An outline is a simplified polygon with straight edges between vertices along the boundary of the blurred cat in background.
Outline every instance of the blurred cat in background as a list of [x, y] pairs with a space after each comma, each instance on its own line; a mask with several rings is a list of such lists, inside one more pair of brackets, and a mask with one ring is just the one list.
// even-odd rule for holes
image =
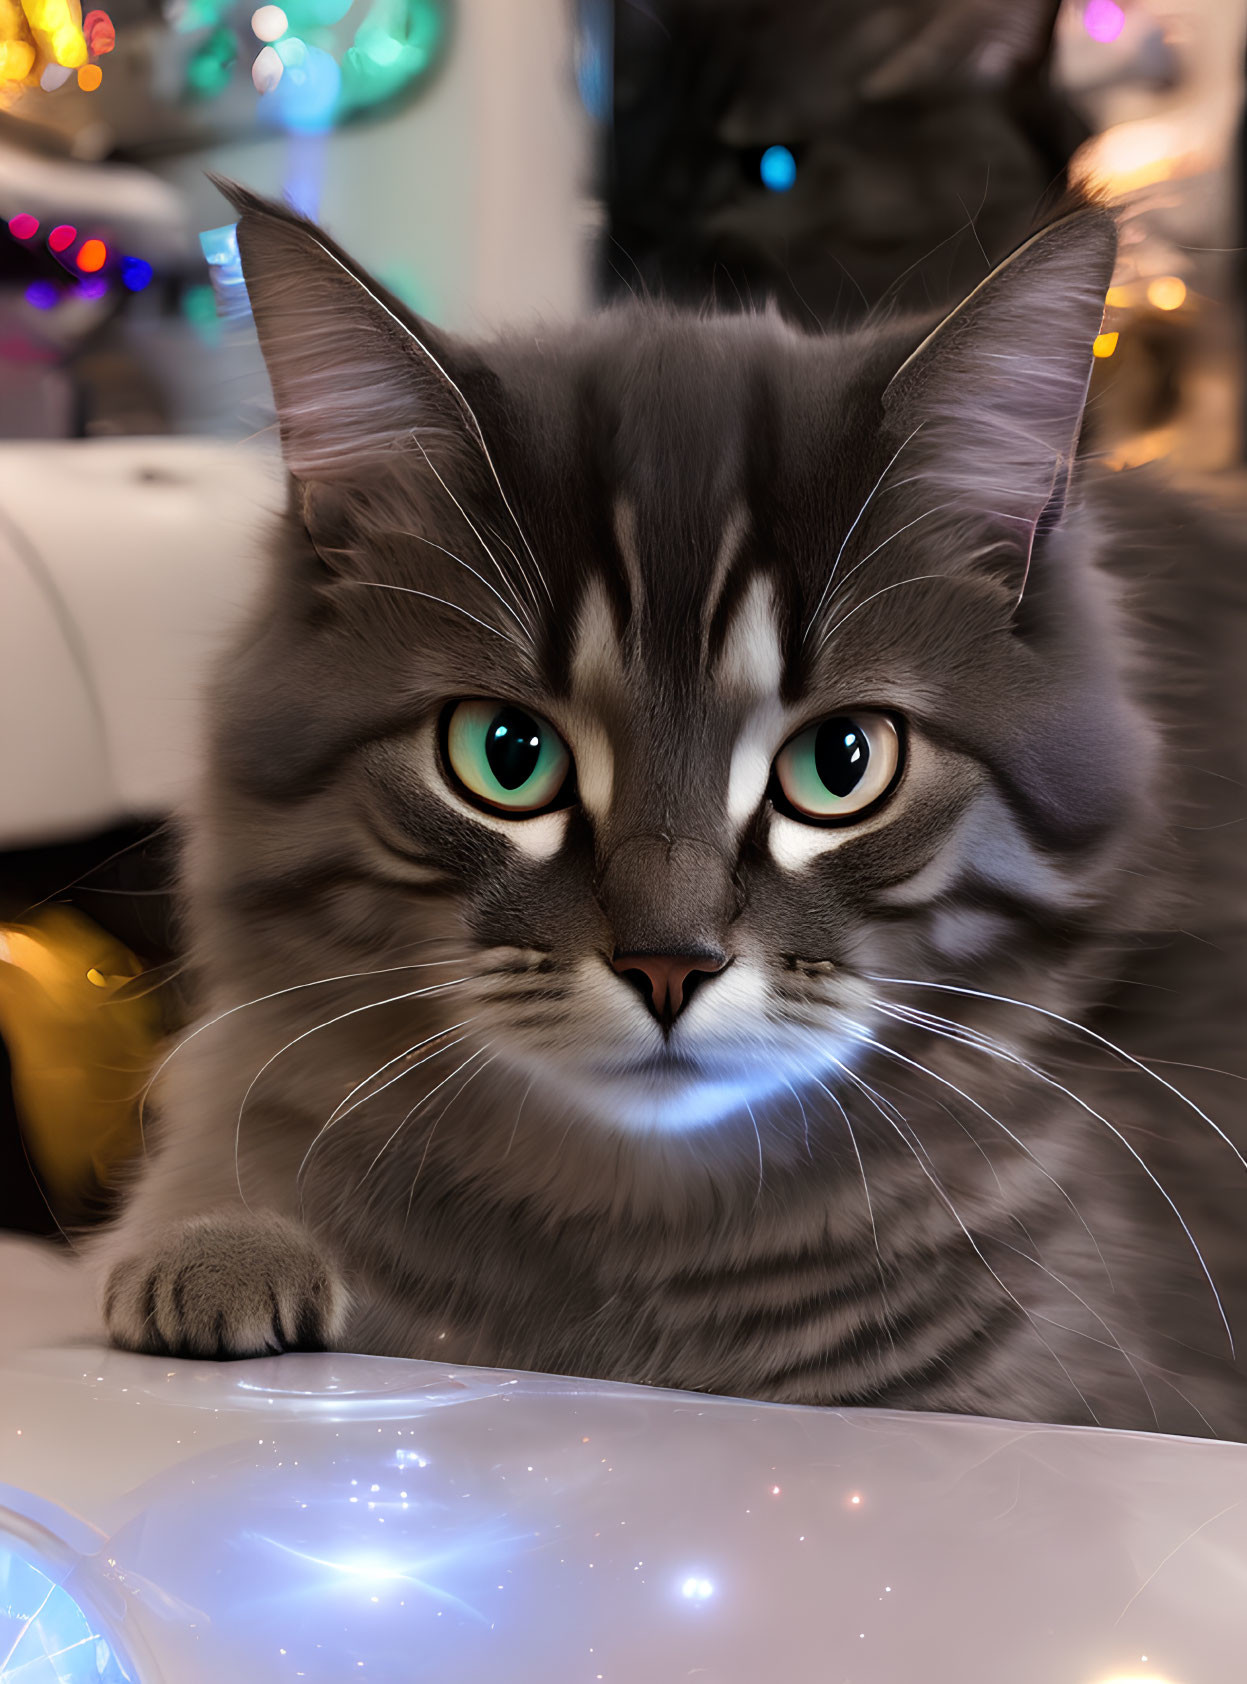
[[1030, 230], [1043, 204], [1061, 196], [1069, 160], [1087, 129], [1051, 83], [1055, 0], [622, 0], [616, 10], [614, 108], [608, 167], [608, 239], [603, 246], [602, 277], [609, 294], [634, 289], [697, 306], [713, 298], [718, 308], [760, 307], [771, 298], [795, 321], [843, 324], [884, 302], [920, 308], [961, 297]]
[[1242, 1435], [1246, 1416], [1228, 1334], [1242, 1293], [1247, 1171], [1235, 1140], [1243, 993], [1244, 572], [1234, 551], [1139, 477], [1105, 475], [1078, 456], [1083, 405], [1116, 239], [1108, 212], [1076, 206], [1025, 242], [955, 308], [812, 337], [771, 314], [712, 316], [632, 303], [575, 326], [469, 345], [423, 323], [296, 214], [231, 188], [253, 314], [273, 383], [291, 489], [259, 607], [218, 674], [202, 792], [190, 820], [186, 886], [203, 1015], [161, 1065], [153, 1148], [122, 1218], [96, 1250], [111, 1338], [138, 1351], [223, 1357], [318, 1345], [600, 1376], [806, 1403], [872, 1404]]

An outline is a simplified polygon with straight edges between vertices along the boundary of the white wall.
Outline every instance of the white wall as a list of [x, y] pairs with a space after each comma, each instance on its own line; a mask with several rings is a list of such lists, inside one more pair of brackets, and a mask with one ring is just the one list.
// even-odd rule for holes
[[320, 219], [350, 251], [383, 276], [396, 270], [415, 279], [417, 305], [443, 325], [471, 329], [543, 315], [557, 317], [577, 313], [585, 306], [587, 261], [583, 194], [589, 167], [590, 129], [572, 78], [571, 0], [457, 0], [448, 57], [431, 86], [398, 116], [317, 137], [282, 137], [222, 146], [164, 164], [160, 172], [186, 194], [194, 227], [208, 228], [229, 220], [229, 210], [202, 174], [210, 168], [277, 195], [291, 179], [322, 177]]

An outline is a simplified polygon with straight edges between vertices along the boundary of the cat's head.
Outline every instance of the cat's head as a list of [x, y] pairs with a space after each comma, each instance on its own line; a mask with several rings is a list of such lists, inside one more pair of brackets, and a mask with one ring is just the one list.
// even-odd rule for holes
[[1046, 195], [1062, 186], [1069, 158], [1086, 133], [1048, 79], [1057, 0], [767, 0], [661, 0], [619, 6], [610, 197], [613, 241], [603, 254], [606, 283], [627, 288], [640, 276], [652, 290], [696, 303], [713, 296], [723, 309], [776, 297], [794, 320], [846, 321], [884, 300], [922, 307], [954, 298], [982, 277], [984, 250], [998, 260], [1024, 235]]
[[[843, 337], [804, 338], [773, 317], [702, 319], [642, 307], [474, 347], [419, 322], [307, 222], [235, 190], [243, 267], [274, 390], [293, 495], [274, 589], [218, 693], [218, 804], [295, 885], [277, 913], [335, 940], [333, 966], [383, 964], [437, 928], [475, 979], [453, 1011], [521, 1083], [535, 1076], [615, 1126], [668, 1129], [707, 1123], [829, 1078], [859, 1058], [893, 976], [1005, 984], [1019, 962], [1054, 967], [1106, 904], [1108, 868], [1143, 797], [1147, 758], [1121, 688], [1112, 616], [1069, 485], [1114, 242], [1112, 218], [1083, 207], [1029, 241], [941, 324], [908, 322]], [[318, 898], [317, 882], [353, 885], [350, 902]]]

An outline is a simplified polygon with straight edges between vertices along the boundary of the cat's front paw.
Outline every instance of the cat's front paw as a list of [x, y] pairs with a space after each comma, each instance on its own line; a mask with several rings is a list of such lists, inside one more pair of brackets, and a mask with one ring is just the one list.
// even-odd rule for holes
[[111, 1342], [133, 1351], [182, 1357], [224, 1359], [330, 1347], [341, 1334], [349, 1307], [349, 1294], [339, 1272], [303, 1226], [275, 1214], [213, 1213], [175, 1225], [147, 1252], [120, 1262], [109, 1271], [103, 1298], [104, 1319]]

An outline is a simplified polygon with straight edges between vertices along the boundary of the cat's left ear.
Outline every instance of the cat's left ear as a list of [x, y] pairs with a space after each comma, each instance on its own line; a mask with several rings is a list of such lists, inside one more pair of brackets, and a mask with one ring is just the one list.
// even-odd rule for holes
[[400, 453], [448, 464], [458, 455], [473, 455], [483, 443], [478, 422], [459, 384], [475, 371], [474, 355], [419, 319], [352, 261], [323, 231], [288, 208], [265, 199], [236, 184], [212, 178], [238, 212], [237, 239], [251, 309], [273, 391], [285, 460], [294, 477], [306, 483], [353, 484]]
[[1080, 435], [1094, 352], [1116, 254], [1116, 221], [1106, 208], [1086, 204], [1038, 233], [1003, 263], [916, 348], [893, 377], [883, 397], [887, 429], [895, 438], [906, 474], [925, 487], [933, 512], [1016, 557], [1024, 578], [1036, 532], [1055, 525], [1063, 511]]
[[940, 0], [928, 22], [878, 65], [867, 80], [864, 90], [868, 98], [879, 100], [905, 98], [953, 80], [992, 87], [1005, 86], [1044, 63], [1050, 54], [1061, 0]]

